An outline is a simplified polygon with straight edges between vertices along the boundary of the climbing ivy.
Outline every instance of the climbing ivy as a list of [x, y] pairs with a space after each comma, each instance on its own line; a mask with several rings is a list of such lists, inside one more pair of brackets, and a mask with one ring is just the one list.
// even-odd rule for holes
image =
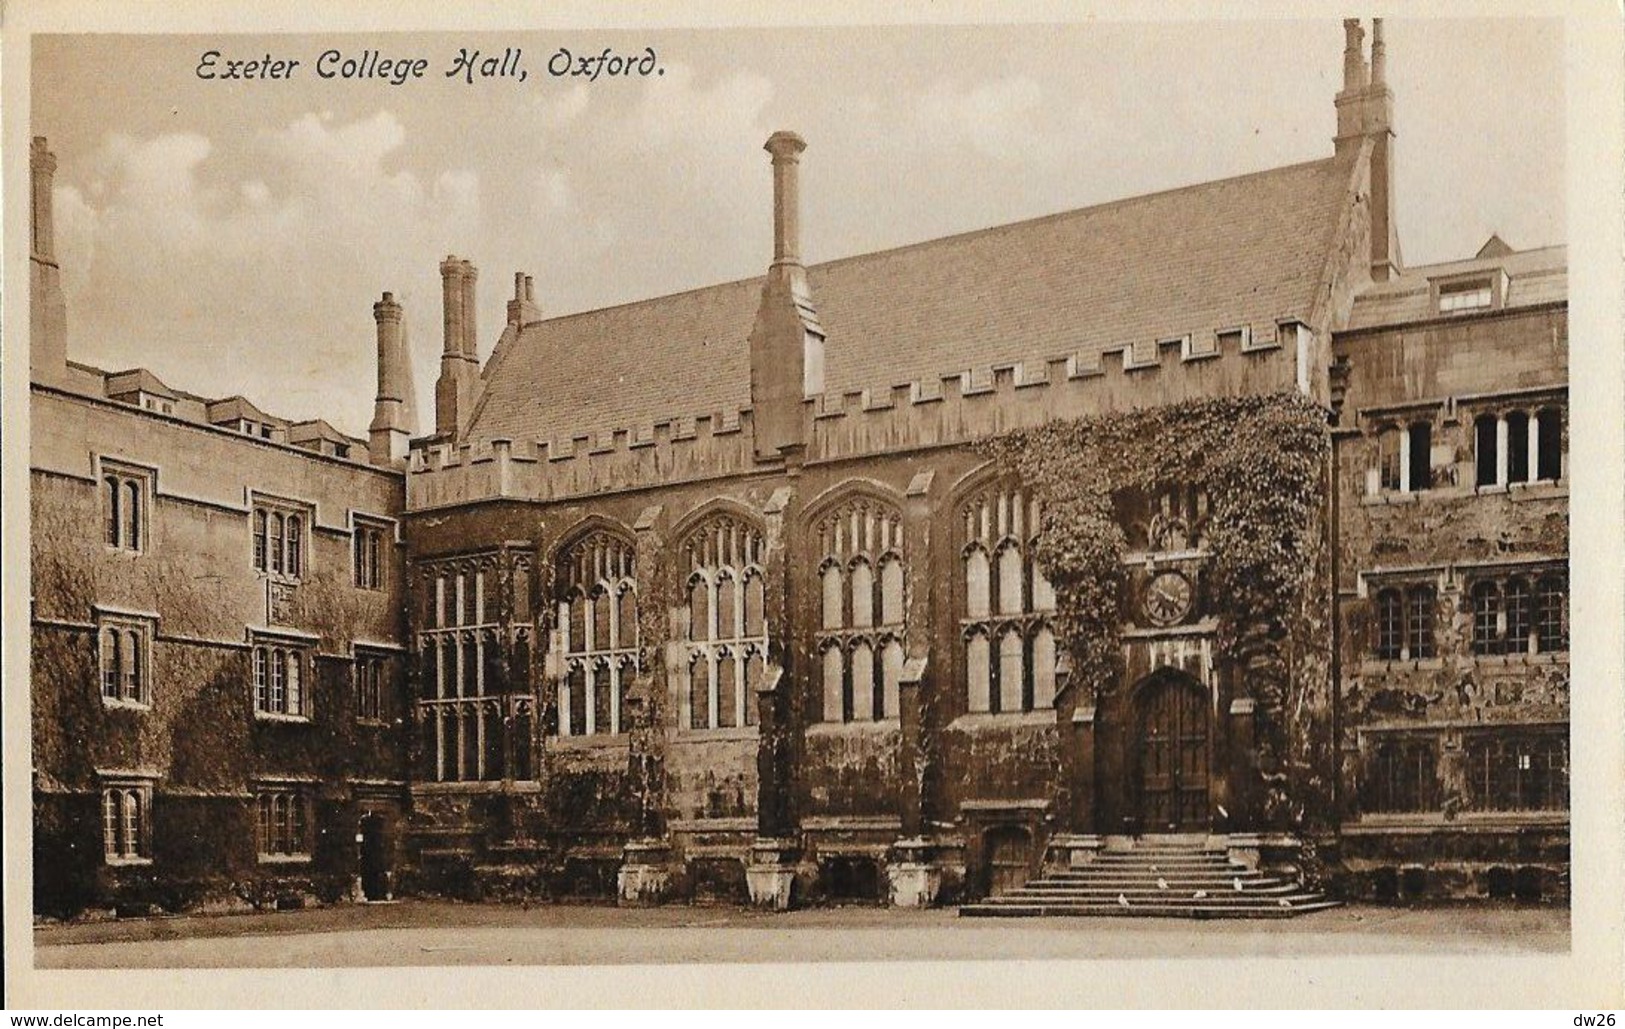
[[1134, 489], [1150, 496], [1169, 487], [1198, 487], [1208, 493], [1209, 592], [1218, 606], [1218, 656], [1242, 668], [1265, 719], [1258, 742], [1261, 768], [1268, 774], [1285, 758], [1284, 711], [1290, 684], [1288, 641], [1300, 620], [1317, 546], [1314, 533], [1325, 494], [1326, 412], [1297, 393], [1192, 400], [1149, 409], [1113, 413], [1011, 431], [983, 442], [983, 452], [1014, 470], [1044, 503], [1036, 554], [1056, 591], [1056, 630], [1067, 643], [1075, 681], [1111, 689], [1120, 679], [1125, 536], [1116, 516], [1113, 495]]

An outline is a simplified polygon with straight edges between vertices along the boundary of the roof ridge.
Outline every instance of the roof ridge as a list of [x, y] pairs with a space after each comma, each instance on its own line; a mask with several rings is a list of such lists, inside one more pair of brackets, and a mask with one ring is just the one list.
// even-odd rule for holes
[[[976, 237], [1020, 229], [1195, 191], [1293, 171], [1301, 171], [1316, 165], [1330, 166], [1338, 160], [1335, 155], [1222, 178], [1203, 181], [1144, 194], [1140, 194], [958, 232], [871, 251], [866, 251], [805, 265], [808, 272]], [[662, 302], [726, 287], [747, 285], [766, 278], [764, 273], [741, 278], [728, 279], [666, 293], [594, 307], [524, 323], [520, 328], [521, 332], [535, 325], [554, 325], [585, 316]]]

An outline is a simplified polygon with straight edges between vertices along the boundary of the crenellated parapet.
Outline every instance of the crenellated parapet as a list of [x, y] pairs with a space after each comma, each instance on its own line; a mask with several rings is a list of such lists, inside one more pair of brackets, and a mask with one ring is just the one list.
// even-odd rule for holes
[[545, 441], [497, 439], [455, 446], [444, 444], [414, 450], [408, 467], [407, 488], [409, 509], [418, 510], [500, 498], [547, 501], [695, 479], [747, 473], [755, 469], [751, 412], [747, 409], [666, 420], [643, 426]]
[[1209, 333], [1179, 335], [1051, 359], [1043, 363], [1013, 362], [975, 368], [929, 380], [900, 383], [886, 390], [865, 390], [823, 395], [807, 401], [811, 426], [806, 460], [821, 461], [959, 443], [1057, 419], [1163, 405], [1193, 398], [1291, 390], [1298, 387], [1300, 354], [1311, 354], [1308, 328], [1295, 320], [1262, 326], [1236, 326]]
[[[1020, 361], [975, 368], [884, 388], [818, 394], [803, 401], [805, 461], [830, 461], [956, 444], [1047, 421], [1166, 404], [1193, 398], [1290, 390], [1306, 380], [1299, 365], [1313, 353], [1308, 326], [1294, 320], [1265, 325], [1241, 325], [1138, 342], [1037, 363]], [[408, 504], [416, 510], [501, 498], [547, 501], [751, 472], [777, 465], [757, 458], [753, 411], [749, 409], [669, 419], [648, 425], [546, 441], [497, 439], [456, 446], [443, 444], [414, 449], [409, 465]]]

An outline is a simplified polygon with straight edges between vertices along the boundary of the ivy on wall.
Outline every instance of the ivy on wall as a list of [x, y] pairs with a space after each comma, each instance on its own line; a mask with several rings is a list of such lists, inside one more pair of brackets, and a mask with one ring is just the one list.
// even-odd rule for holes
[[982, 450], [1031, 485], [1044, 505], [1036, 554], [1057, 594], [1056, 630], [1067, 643], [1075, 682], [1111, 689], [1122, 675], [1119, 628], [1123, 615], [1125, 535], [1114, 510], [1113, 494], [1136, 490], [1150, 497], [1170, 487], [1196, 487], [1207, 492], [1210, 594], [1218, 604], [1218, 656], [1242, 669], [1265, 717], [1259, 741], [1260, 762], [1267, 772], [1285, 756], [1283, 708], [1290, 685], [1288, 641], [1301, 617], [1318, 547], [1314, 535], [1325, 495], [1324, 470], [1328, 443], [1325, 411], [1303, 396], [1287, 393], [1201, 399], [1014, 430], [983, 442]]

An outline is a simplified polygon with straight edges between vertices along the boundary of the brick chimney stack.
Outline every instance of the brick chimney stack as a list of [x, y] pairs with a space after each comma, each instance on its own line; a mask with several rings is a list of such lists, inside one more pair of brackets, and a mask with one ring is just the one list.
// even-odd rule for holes
[[1386, 49], [1382, 19], [1373, 19], [1370, 59], [1368, 64], [1364, 50], [1365, 33], [1358, 19], [1345, 19], [1344, 84], [1336, 98], [1337, 134], [1333, 142], [1340, 156], [1371, 141], [1370, 174], [1370, 228], [1371, 240], [1370, 273], [1373, 280], [1386, 281], [1398, 273], [1402, 263], [1394, 217], [1393, 176], [1394, 146], [1394, 98], [1386, 80]]
[[60, 271], [54, 251], [53, 190], [57, 162], [44, 137], [33, 137], [30, 152], [31, 193], [30, 260], [30, 374], [33, 381], [56, 383], [67, 377], [66, 305], [60, 282]]
[[451, 441], [465, 428], [471, 413], [479, 374], [476, 325], [474, 314], [476, 270], [470, 262], [449, 255], [441, 264], [444, 338], [440, 372], [435, 391], [435, 435]]
[[774, 255], [766, 277], [755, 325], [750, 336], [751, 392], [756, 457], [760, 460], [781, 459], [784, 449], [805, 445], [803, 400], [823, 392], [825, 332], [817, 316], [800, 252], [799, 159], [807, 144], [794, 132], [780, 131], [769, 137], [764, 147], [772, 158], [774, 193]]
[[516, 272], [514, 276], [514, 296], [507, 303], [507, 324], [518, 328], [529, 322], [540, 320], [543, 312], [534, 301], [534, 282], [532, 277], [522, 272]]
[[409, 440], [418, 432], [412, 401], [413, 391], [409, 352], [405, 344], [401, 306], [390, 292], [383, 292], [381, 300], [373, 305], [377, 342], [377, 392], [374, 415], [369, 428], [369, 455], [372, 463], [381, 466], [397, 466], [405, 460]]

